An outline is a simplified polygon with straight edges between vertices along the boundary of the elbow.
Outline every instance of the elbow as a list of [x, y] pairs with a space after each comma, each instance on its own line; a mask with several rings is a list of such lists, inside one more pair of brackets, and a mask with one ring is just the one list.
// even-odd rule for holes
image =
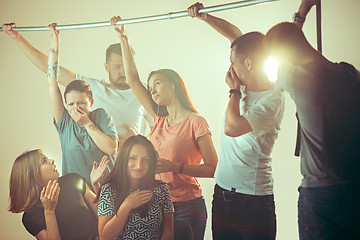
[[108, 154], [111, 156], [114, 156], [116, 154], [117, 150], [118, 150], [117, 145], [113, 148], [111, 148]]
[[104, 240], [111, 239], [104, 234], [104, 229], [98, 229], [99, 233], [98, 231], [99, 237], [100, 240]]
[[235, 134], [234, 133], [234, 132], [230, 130], [225, 130], [225, 135], [231, 137], [236, 137], [239, 135]]
[[107, 152], [106, 153], [111, 156], [113, 156], [117, 153], [118, 149], [118, 141], [117, 139], [113, 139], [112, 143], [109, 145], [111, 145]]
[[215, 177], [214, 176], [215, 170], [216, 170], [216, 166], [212, 168], [211, 169], [209, 176], [211, 178]]
[[228, 123], [230, 122], [225, 122], [224, 132], [225, 134], [226, 135], [230, 137], [237, 137], [237, 134], [235, 132], [235, 128], [234, 124]]

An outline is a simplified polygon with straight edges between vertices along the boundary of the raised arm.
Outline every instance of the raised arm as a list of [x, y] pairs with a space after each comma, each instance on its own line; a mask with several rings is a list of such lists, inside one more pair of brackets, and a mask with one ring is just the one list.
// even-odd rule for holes
[[[19, 48], [23, 51], [26, 56], [36, 67], [42, 71], [42, 72], [47, 73], [47, 69], [48, 57], [33, 46], [18, 32], [13, 30], [12, 28], [16, 27], [16, 23], [10, 23], [8, 24], [3, 24], [2, 27], [3, 30], [9, 37], [15, 41]], [[58, 80], [63, 86], [67, 86], [69, 83], [75, 79], [75, 73], [65, 68], [60, 66], [59, 71], [60, 71], [60, 75]]]
[[240, 113], [239, 105], [241, 97], [240, 86], [240, 81], [236, 75], [233, 69], [232, 70], [231, 66], [226, 76], [226, 82], [229, 86], [231, 90], [229, 100], [226, 111], [224, 131], [227, 136], [236, 137], [240, 136], [244, 134], [253, 131], [250, 124], [245, 117], [241, 116]]
[[48, 25], [51, 28], [50, 32], [51, 46], [48, 61], [47, 68], [48, 90], [49, 97], [50, 103], [55, 120], [57, 123], [60, 119], [64, 111], [64, 106], [61, 93], [58, 84], [58, 78], [59, 70], [58, 63], [59, 57], [58, 53], [59, 47], [59, 31], [55, 29], [56, 25], [55, 23]]
[[206, 13], [199, 13], [198, 10], [204, 8], [203, 4], [198, 2], [188, 8], [188, 14], [193, 18], [197, 18], [202, 20], [208, 24], [219, 33], [228, 39], [232, 43], [234, 40], [242, 35], [242, 32], [234, 25], [230, 23], [225, 20], [211, 15]]
[[[140, 80], [137, 68], [133, 57], [133, 53], [131, 48], [128, 42], [127, 36], [124, 30], [124, 26], [122, 24], [120, 28], [114, 27], [118, 34], [120, 40], [123, 62], [125, 73], [126, 81], [139, 101], [149, 114], [153, 115], [153, 112], [151, 96], [149, 95], [147, 90], [144, 86]], [[112, 25], [115, 25], [117, 21], [122, 19], [119, 17], [114, 17], [110, 20]]]
[[[130, 211], [150, 201], [152, 197], [152, 193], [147, 190], [136, 190], [127, 196], [124, 201], [120, 206], [115, 215], [99, 216], [98, 225], [98, 230], [100, 239], [105, 240], [110, 239], [112, 240], [119, 236], [123, 230], [127, 222]], [[100, 201], [102, 196], [100, 193]], [[102, 209], [105, 211], [108, 209]]]
[[304, 23], [307, 15], [313, 6], [317, 4], [320, 0], [301, 0], [301, 3], [298, 10], [295, 14], [294, 19], [294, 24], [300, 28], [301, 30], [302, 28]]

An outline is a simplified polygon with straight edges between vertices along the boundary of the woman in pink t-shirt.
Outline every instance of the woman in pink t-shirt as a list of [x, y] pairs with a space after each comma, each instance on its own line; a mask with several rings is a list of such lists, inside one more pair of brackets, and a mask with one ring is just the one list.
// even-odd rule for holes
[[[148, 89], [146, 89], [140, 80], [129, 43], [123, 27], [120, 29], [115, 27], [120, 39], [126, 81], [129, 85], [135, 95], [146, 110], [154, 116], [155, 124], [151, 134], [150, 139], [155, 148], [158, 152], [159, 156], [157, 163], [157, 171], [158, 177], [168, 185], [174, 206], [174, 219], [187, 222], [192, 228], [194, 239], [203, 239], [206, 223], [207, 216], [206, 209], [200, 185], [195, 177], [213, 177], [217, 162], [217, 155], [211, 139], [211, 133], [208, 125], [205, 119], [198, 114], [192, 105], [183, 82], [180, 77], [175, 71], [168, 69], [163, 69], [156, 71], [150, 73], [147, 84]], [[113, 26], [120, 18], [114, 16], [111, 20]]]

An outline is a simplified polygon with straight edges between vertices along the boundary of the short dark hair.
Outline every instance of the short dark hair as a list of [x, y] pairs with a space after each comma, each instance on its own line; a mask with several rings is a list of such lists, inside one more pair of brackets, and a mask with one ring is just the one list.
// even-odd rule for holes
[[275, 52], [279, 52], [285, 55], [284, 57], [293, 64], [298, 62], [299, 59], [303, 59], [307, 55], [309, 51], [312, 47], [311, 45], [307, 40], [302, 30], [294, 24], [289, 22], [282, 22], [272, 27], [266, 34], [264, 41], [264, 47], [270, 55]]
[[117, 44], [112, 44], [107, 48], [106, 53], [106, 63], [109, 63], [111, 57], [111, 53], [112, 54], [114, 53], [119, 55], [122, 56], [121, 45], [120, 43], [115, 43]]
[[235, 51], [236, 56], [241, 58], [242, 59], [249, 57], [255, 60], [256, 61], [261, 60], [262, 62], [265, 58], [265, 55], [262, 46], [263, 44], [264, 34], [263, 34], [259, 32], [249, 32], [239, 37], [232, 42], [231, 47], [232, 48], [236, 46], [236, 53]]
[[92, 93], [90, 85], [86, 82], [82, 80], [74, 80], [66, 86], [64, 93], [64, 97], [65, 103], [67, 102], [66, 99], [66, 94], [67, 94], [73, 91], [84, 92], [89, 99], [90, 101], [93, 97], [92, 98]]

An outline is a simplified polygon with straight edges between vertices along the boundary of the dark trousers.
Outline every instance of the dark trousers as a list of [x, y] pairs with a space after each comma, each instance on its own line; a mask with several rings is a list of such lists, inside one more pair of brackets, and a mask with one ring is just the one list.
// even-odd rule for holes
[[233, 239], [240, 240], [274, 240], [276, 236], [276, 220], [274, 199], [273, 195], [260, 196], [243, 194], [229, 191], [223, 189], [219, 186], [215, 184], [212, 207], [212, 232], [214, 240], [224, 239], [229, 240]]
[[333, 186], [310, 188], [299, 188], [298, 213], [299, 236], [301, 240], [315, 240], [319, 239], [323, 240], [344, 239], [349, 240], [354, 239], [360, 239], [360, 193], [359, 184], [353, 183], [347, 183]]
[[206, 226], [207, 212], [205, 202], [203, 196], [193, 200], [178, 202], [173, 202], [175, 212], [174, 213], [174, 220], [179, 220], [183, 221], [187, 223], [191, 226], [193, 234], [194, 240], [203, 240]]

